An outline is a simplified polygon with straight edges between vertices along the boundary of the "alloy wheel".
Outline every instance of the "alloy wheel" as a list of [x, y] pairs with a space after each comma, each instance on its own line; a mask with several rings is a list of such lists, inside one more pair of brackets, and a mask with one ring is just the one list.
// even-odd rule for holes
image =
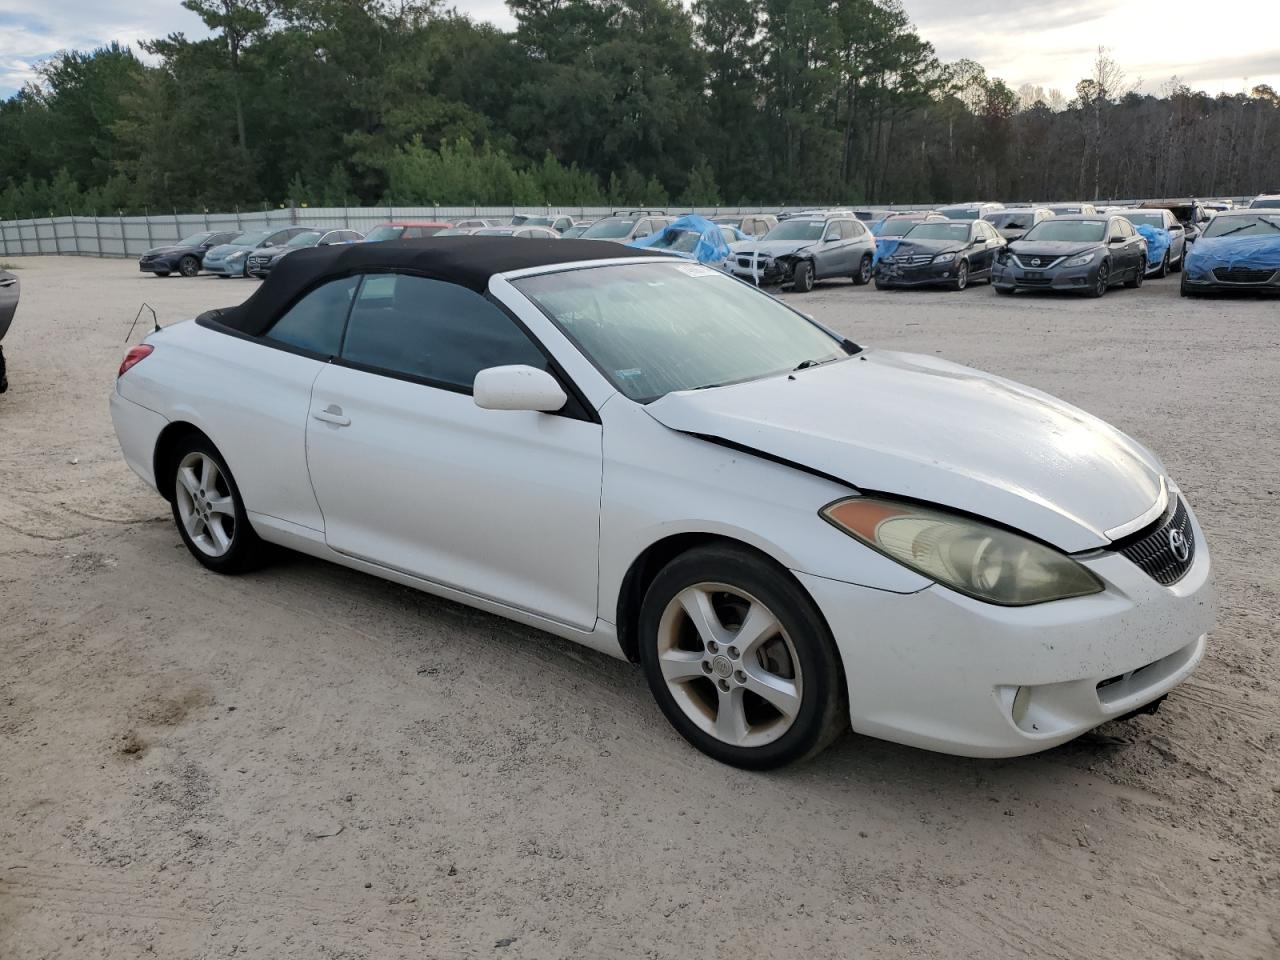
[[236, 532], [236, 512], [235, 501], [228, 481], [214, 460], [204, 452], [192, 451], [178, 463], [175, 497], [180, 520], [191, 542], [205, 555], [214, 558], [223, 557], [232, 548]]
[[722, 583], [701, 582], [681, 590], [668, 604], [660, 619], [657, 641], [658, 665], [670, 694], [682, 712], [703, 732], [731, 746], [755, 747], [774, 742], [792, 727], [803, 701], [803, 682], [797, 650], [776, 616], [761, 601], [742, 590]]
[[1109, 267], [1105, 262], [1100, 265], [1097, 276], [1095, 294], [1100, 297], [1106, 293], [1109, 285]]
[[968, 266], [967, 261], [962, 261], [956, 271], [955, 284], [957, 290], [965, 290], [968, 280]]

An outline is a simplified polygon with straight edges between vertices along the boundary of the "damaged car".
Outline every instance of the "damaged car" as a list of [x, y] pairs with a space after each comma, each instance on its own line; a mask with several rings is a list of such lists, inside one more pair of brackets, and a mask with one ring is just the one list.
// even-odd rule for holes
[[740, 242], [733, 245], [729, 268], [734, 275], [759, 285], [781, 285], [802, 293], [812, 290], [815, 281], [841, 277], [850, 278], [854, 284], [866, 284], [871, 279], [876, 252], [875, 238], [863, 223], [849, 214], [836, 216], [793, 216], [781, 222], [761, 239]]
[[[854, 343], [752, 286], [678, 257], [598, 242], [456, 237], [404, 243], [317, 247], [289, 255], [246, 302], [155, 331], [126, 352], [109, 404], [125, 462], [165, 499], [191, 560], [220, 575], [263, 565], [280, 546], [489, 612], [639, 665], [657, 706], [683, 738], [718, 761], [746, 768], [771, 768], [818, 754], [845, 730], [948, 753], [994, 758], [1036, 753], [1156, 704], [1197, 668], [1214, 622], [1210, 553], [1187, 498], [1156, 455], [1111, 425], [1031, 387], [938, 358]], [[363, 579], [329, 582], [358, 605]], [[501, 659], [484, 667], [505, 683], [516, 667]], [[301, 696], [325, 663], [293, 678]]]
[[928, 221], [915, 225], [901, 240], [894, 249], [881, 258], [876, 269], [875, 282], [878, 290], [902, 287], [945, 286], [957, 291], [965, 290], [971, 282], [990, 278], [995, 257], [1004, 247], [1006, 242], [989, 222], [981, 219], [965, 220]]
[[1216, 215], [1206, 226], [1200, 239], [1188, 249], [1180, 289], [1181, 296], [1190, 297], [1218, 293], [1280, 293], [1280, 209], [1252, 207], [1225, 211]]
[[992, 281], [998, 294], [1010, 294], [1021, 289], [1044, 289], [1102, 297], [1112, 286], [1121, 283], [1130, 288], [1141, 288], [1147, 269], [1147, 242], [1123, 216], [1058, 215], [1034, 227], [1019, 240], [1009, 245], [995, 261]]

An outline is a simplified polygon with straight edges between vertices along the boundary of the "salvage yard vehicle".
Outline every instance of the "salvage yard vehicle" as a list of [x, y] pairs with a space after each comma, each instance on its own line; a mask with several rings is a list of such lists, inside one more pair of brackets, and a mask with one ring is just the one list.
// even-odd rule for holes
[[194, 277], [200, 272], [206, 252], [213, 247], [233, 242], [242, 231], [221, 232], [217, 231], [204, 231], [184, 238], [173, 244], [152, 248], [144, 252], [139, 259], [139, 271], [166, 277], [175, 272], [184, 277]]
[[1099, 212], [1093, 203], [1067, 203], [1065, 204], [1052, 204], [1047, 207], [1055, 216], [1069, 216], [1080, 215], [1097, 216]]
[[247, 276], [265, 278], [283, 257], [306, 247], [359, 242], [364, 238], [358, 231], [343, 229], [321, 231], [313, 230], [297, 234], [281, 247], [256, 250], [250, 253], [246, 261], [245, 270]]
[[990, 277], [997, 253], [1003, 250], [1006, 242], [989, 222], [979, 219], [970, 221], [929, 221], [915, 225], [901, 240], [896, 248], [880, 259], [877, 265], [875, 279], [877, 290], [897, 287], [946, 286], [957, 291], [965, 290], [971, 282]]
[[762, 239], [745, 241], [733, 245], [729, 268], [734, 275], [757, 284], [790, 286], [796, 292], [810, 292], [815, 281], [848, 276], [854, 284], [866, 284], [871, 278], [875, 256], [875, 239], [865, 225], [850, 214], [829, 217], [818, 214], [811, 216], [793, 216], [781, 222]]
[[6, 363], [3, 352], [3, 340], [10, 327], [20, 299], [20, 284], [17, 277], [13, 273], [0, 269], [0, 393], [6, 392], [8, 386]]
[[723, 225], [731, 226], [739, 230], [750, 238], [762, 238], [778, 224], [778, 219], [775, 215], [763, 214], [740, 214], [732, 215], [715, 216], [710, 218], [712, 222]]
[[1010, 244], [996, 260], [992, 280], [998, 294], [1010, 294], [1020, 289], [1044, 289], [1077, 292], [1096, 297], [1102, 297], [1111, 286], [1122, 282], [1131, 289], [1141, 287], [1146, 271], [1146, 242], [1127, 219], [1121, 216], [1066, 215], [1054, 217], [1035, 226], [1021, 239]]
[[1186, 243], [1193, 243], [1197, 240], [1204, 226], [1212, 216], [1197, 199], [1191, 198], [1182, 199], [1163, 199], [1142, 201], [1135, 206], [1140, 209], [1168, 209], [1184, 228]]
[[1249, 209], [1280, 209], [1280, 194], [1273, 194], [1269, 195], [1260, 195], [1250, 202]]
[[380, 242], [389, 240], [421, 238], [433, 236], [441, 231], [450, 227], [450, 223], [442, 221], [392, 221], [375, 227], [364, 236], [363, 242]]
[[1200, 663], [1213, 617], [1210, 560], [1199, 524], [1162, 463], [1141, 445], [1098, 419], [1036, 390], [937, 358], [860, 347], [749, 285], [679, 258], [595, 242], [459, 238], [307, 249], [289, 256], [245, 303], [163, 328], [127, 351], [110, 402], [125, 462], [169, 501], [178, 533], [195, 561], [218, 573], [239, 573], [265, 560], [264, 543], [276, 544], [479, 608], [639, 663], [661, 709], [681, 736], [719, 761], [749, 768], [771, 768], [818, 753], [844, 729], [944, 752], [990, 757], [1032, 754], [1156, 703]]
[[638, 212], [601, 218], [590, 225], [581, 235], [582, 239], [599, 241], [609, 240], [624, 244], [634, 240], [649, 236], [669, 225], [675, 218], [659, 214], [647, 214]]
[[937, 212], [948, 219], [957, 220], [977, 220], [1004, 209], [1006, 205], [996, 202], [988, 202], [986, 203], [978, 203], [958, 204], [940, 207]]
[[1185, 297], [1231, 292], [1280, 293], [1280, 209], [1251, 207], [1219, 212], [1206, 226], [1200, 239], [1188, 252], [1179, 292]]
[[1006, 241], [1018, 240], [1035, 224], [1055, 216], [1054, 212], [1046, 207], [1011, 208], [985, 215], [983, 219], [990, 223]]
[[202, 266], [205, 270], [222, 278], [247, 276], [247, 261], [250, 254], [256, 251], [276, 251], [294, 237], [302, 233], [310, 232], [309, 228], [292, 225], [246, 232], [239, 235], [233, 241], [210, 248], [205, 254]]
[[719, 269], [726, 269], [726, 263], [731, 254], [730, 244], [744, 239], [736, 228], [727, 224], [718, 224], [696, 214], [689, 214], [676, 219], [668, 226], [651, 236], [632, 241], [629, 246], [674, 254]]
[[[1181, 270], [1187, 245], [1185, 229], [1170, 209], [1157, 209], [1147, 210], [1127, 209], [1115, 211], [1137, 228], [1145, 226], [1164, 231], [1168, 234], [1168, 245], [1163, 255], [1156, 264], [1148, 264], [1147, 273], [1163, 279], [1168, 273]], [[1151, 256], [1155, 256], [1154, 249]]]

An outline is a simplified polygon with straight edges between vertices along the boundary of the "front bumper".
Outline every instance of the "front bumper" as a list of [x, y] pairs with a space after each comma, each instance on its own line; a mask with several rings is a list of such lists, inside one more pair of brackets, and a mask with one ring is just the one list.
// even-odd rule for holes
[[271, 259], [265, 259], [259, 260], [251, 257], [245, 261], [245, 275], [257, 278], [264, 278], [270, 274], [272, 267]]
[[979, 757], [1019, 756], [1048, 749], [1156, 700], [1184, 680], [1199, 664], [1215, 617], [1209, 554], [1200, 528], [1192, 514], [1197, 550], [1191, 569], [1174, 585], [1165, 588], [1119, 553], [1101, 552], [1083, 562], [1107, 584], [1102, 594], [1018, 608], [983, 603], [936, 585], [912, 594], [897, 594], [805, 574], [796, 574], [830, 624], [846, 671], [852, 728], [859, 733], [946, 753]]
[[876, 277], [881, 285], [888, 286], [912, 287], [949, 284], [954, 281], [957, 262], [953, 260], [937, 263], [932, 262], [916, 265], [895, 263], [892, 259], [886, 259], [877, 264]]
[[231, 277], [244, 277], [247, 259], [233, 261], [224, 259], [216, 260], [206, 257], [203, 264], [203, 268], [206, 272]]
[[1086, 292], [1092, 289], [1097, 280], [1101, 259], [1096, 257], [1090, 263], [1075, 267], [1057, 266], [1051, 269], [1039, 270], [1019, 266], [1012, 258], [1003, 263], [998, 261], [992, 266], [992, 281], [994, 285], [1007, 289], [1040, 289], [1064, 292]]
[[139, 271], [153, 273], [162, 272], [171, 273], [177, 270], [176, 263], [176, 259], [159, 257], [151, 260], [139, 260]]
[[[1215, 269], [1196, 265], [1194, 261], [1184, 267], [1182, 282], [1187, 289], [1199, 292], [1247, 292], [1280, 293], [1280, 267], [1273, 270], [1262, 269], [1245, 273], [1222, 267]], [[1223, 270], [1223, 275], [1219, 277], [1218, 270]]]
[[781, 259], [772, 257], [734, 254], [726, 262], [726, 267], [733, 276], [762, 286], [783, 284], [791, 281], [796, 260], [792, 258]]

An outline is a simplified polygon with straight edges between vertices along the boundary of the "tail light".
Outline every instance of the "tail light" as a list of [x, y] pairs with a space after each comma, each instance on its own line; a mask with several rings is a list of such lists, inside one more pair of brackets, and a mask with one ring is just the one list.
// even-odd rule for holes
[[122, 376], [134, 366], [153, 352], [154, 347], [148, 344], [141, 344], [131, 348], [126, 354], [120, 365], [117, 376]]

